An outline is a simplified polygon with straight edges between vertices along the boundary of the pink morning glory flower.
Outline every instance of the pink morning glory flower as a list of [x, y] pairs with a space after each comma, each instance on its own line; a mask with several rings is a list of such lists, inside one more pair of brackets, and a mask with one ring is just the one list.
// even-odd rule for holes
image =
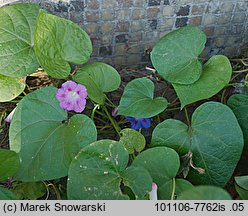
[[14, 113], [16, 109], [15, 107], [7, 117], [6, 116], [5, 122], [10, 123], [12, 119]]
[[124, 117], [131, 123], [131, 128], [135, 130], [139, 130], [141, 128], [149, 128], [151, 125], [150, 119], [148, 118], [137, 118], [126, 116], [128, 117]]
[[72, 111], [72, 110], [78, 113], [81, 113], [85, 108], [86, 103], [87, 91], [86, 87], [84, 85], [78, 84], [73, 81], [70, 80], [62, 84], [62, 87], [59, 89], [57, 89], [56, 96], [57, 99], [60, 103], [61, 108], [62, 108], [66, 111]]
[[113, 117], [116, 117], [118, 112], [118, 108], [117, 107], [113, 109], [111, 114], [112, 114]]
[[152, 185], [152, 189], [149, 193], [149, 199], [152, 200], [158, 200], [157, 194], [157, 190], [158, 188], [156, 184], [156, 183], [153, 182]]

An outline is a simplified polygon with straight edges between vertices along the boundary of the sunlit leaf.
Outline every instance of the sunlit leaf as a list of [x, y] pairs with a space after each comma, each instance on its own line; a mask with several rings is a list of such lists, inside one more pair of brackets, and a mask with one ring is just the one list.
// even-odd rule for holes
[[66, 78], [70, 73], [71, 69], [69, 63], [82, 64], [87, 62], [91, 54], [92, 50], [92, 45], [89, 36], [80, 27], [69, 20], [64, 19], [47, 13], [43, 11], [41, 11], [37, 19], [37, 23], [36, 27], [34, 45], [35, 53], [37, 57], [40, 64], [50, 76], [57, 78]]
[[5, 102], [10, 101], [17, 97], [19, 95], [24, 91], [26, 85], [25, 84], [25, 79], [19, 78], [15, 78], [9, 77], [2, 75], [0, 75], [0, 102]]
[[39, 6], [34, 4], [16, 4], [0, 8], [0, 47], [0, 74], [10, 77], [24, 77], [29, 74], [33, 73], [38, 67], [39, 65], [34, 53], [33, 46], [34, 48], [34, 34], [36, 22], [36, 19], [39, 13]]

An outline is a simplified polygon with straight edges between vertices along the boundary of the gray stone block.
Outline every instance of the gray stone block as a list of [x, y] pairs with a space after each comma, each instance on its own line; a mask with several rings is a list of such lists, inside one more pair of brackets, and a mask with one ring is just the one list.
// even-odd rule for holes
[[160, 37], [170, 32], [176, 28], [182, 27], [186, 25], [198, 26], [205, 31], [208, 37], [208, 43], [203, 55], [209, 56], [215, 53], [221, 53], [231, 55], [237, 55], [242, 48], [248, 41], [248, 0], [21, 0], [17, 1], [13, 0], [0, 0], [0, 6], [13, 3], [34, 3], [38, 4], [44, 9], [56, 15], [69, 19], [83, 27], [86, 32], [90, 35], [94, 48], [93, 55], [93, 60], [101, 60], [112, 64], [123, 65], [138, 64], [140, 60], [144, 63], [149, 60], [149, 51], [144, 56], [144, 50], [148, 50], [147, 45], [151, 51], [153, 45], [158, 41]]

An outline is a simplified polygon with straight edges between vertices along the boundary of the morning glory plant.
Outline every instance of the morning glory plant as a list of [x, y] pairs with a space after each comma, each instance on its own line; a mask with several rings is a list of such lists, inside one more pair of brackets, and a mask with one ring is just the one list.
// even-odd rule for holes
[[[4, 148], [0, 148], [0, 199], [77, 199], [88, 200], [95, 199], [146, 200], [189, 199], [193, 196], [197, 199], [232, 199], [229, 193], [223, 189], [235, 175], [235, 169], [242, 155], [248, 155], [247, 126], [248, 122], [247, 113], [248, 100], [247, 95], [233, 95], [228, 99], [227, 88], [234, 85], [234, 81], [237, 76], [232, 74], [232, 66], [226, 56], [216, 55], [205, 61], [200, 57], [206, 42], [206, 34], [197, 27], [188, 26], [177, 29], [162, 37], [156, 44], [151, 53], [151, 62], [154, 68], [146, 67], [149, 72], [146, 76], [134, 79], [125, 84], [117, 70], [113, 66], [90, 59], [93, 49], [89, 35], [80, 27], [71, 21], [53, 15], [32, 4], [18, 4], [0, 8], [0, 102], [10, 102], [16, 104], [16, 108], [10, 112], [0, 113], [0, 132], [7, 129], [10, 143]], [[51, 82], [34, 90], [28, 85], [30, 76], [35, 77], [38, 67], [42, 69]], [[247, 176], [236, 176], [234, 186], [242, 199], [247, 197]], [[176, 98], [172, 100], [167, 92], [168, 86], [173, 87]], [[180, 111], [183, 117], [174, 119], [170, 111]], [[164, 92], [158, 92], [156, 84], [165, 84]], [[119, 91], [118, 98], [113, 99], [113, 94]], [[220, 100], [211, 101], [216, 94]], [[11, 124], [1, 123], [8, 113], [5, 121]], [[193, 109], [187, 108], [194, 105]]]
[[17, 108], [14, 108], [5, 119], [5, 122], [10, 123], [12, 119], [14, 113], [16, 109]]
[[86, 103], [87, 91], [86, 87], [84, 85], [78, 84], [73, 81], [68, 81], [64, 83], [63, 83], [61, 88], [57, 89], [56, 96], [56, 97], [60, 103], [61, 108], [62, 108], [66, 111], [74, 111], [78, 113], [82, 113], [85, 108]]

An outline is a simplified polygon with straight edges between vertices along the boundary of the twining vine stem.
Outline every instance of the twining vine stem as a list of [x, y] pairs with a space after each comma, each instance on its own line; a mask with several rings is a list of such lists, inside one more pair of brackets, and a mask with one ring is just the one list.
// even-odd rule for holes
[[171, 183], [173, 183], [172, 188], [171, 200], [174, 200], [175, 192], [176, 185], [175, 178], [172, 179], [173, 182]]
[[95, 104], [91, 114], [91, 119], [94, 120], [96, 110], [100, 108], [100, 107], [97, 103], [96, 106]]
[[106, 107], [103, 105], [102, 108], [103, 110], [106, 114], [111, 123], [119, 136], [120, 137], [121, 136], [120, 133], [121, 130], [119, 126], [115, 120], [116, 119], [113, 119], [111, 115], [109, 113]]

